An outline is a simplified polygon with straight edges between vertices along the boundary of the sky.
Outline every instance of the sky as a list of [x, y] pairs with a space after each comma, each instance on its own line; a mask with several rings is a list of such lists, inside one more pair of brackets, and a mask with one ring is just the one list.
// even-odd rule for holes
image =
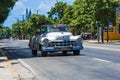
[[4, 26], [10, 27], [11, 29], [13, 23], [14, 25], [15, 21], [16, 23], [18, 19], [21, 20], [22, 20], [22, 15], [25, 15], [26, 8], [31, 9], [32, 13], [32, 14], [36, 14], [38, 9], [38, 14], [43, 14], [47, 16], [47, 12], [50, 11], [51, 7], [55, 7], [54, 6], [57, 1], [61, 1], [66, 2], [66, 3], [71, 5], [71, 3], [72, 5], [75, 0], [18, 0], [15, 4], [13, 8], [9, 14], [8, 18], [6, 20], [3, 25]]

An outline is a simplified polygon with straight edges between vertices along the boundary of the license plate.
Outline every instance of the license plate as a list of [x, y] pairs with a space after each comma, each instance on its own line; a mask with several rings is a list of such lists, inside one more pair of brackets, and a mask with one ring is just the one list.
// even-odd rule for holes
[[56, 48], [57, 51], [61, 51], [68, 50], [72, 50], [72, 48], [68, 47], [59, 47], [61, 48]]

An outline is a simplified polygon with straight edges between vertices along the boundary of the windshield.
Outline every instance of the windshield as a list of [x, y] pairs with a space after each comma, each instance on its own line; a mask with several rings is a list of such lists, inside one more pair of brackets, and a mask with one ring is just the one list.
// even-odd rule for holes
[[46, 24], [45, 26], [42, 26], [41, 29], [41, 33], [45, 33], [48, 32]]
[[64, 32], [62, 31], [66, 32], [70, 31], [70, 27], [68, 26], [50, 26], [49, 28], [49, 32], [62, 32], [60, 31]]

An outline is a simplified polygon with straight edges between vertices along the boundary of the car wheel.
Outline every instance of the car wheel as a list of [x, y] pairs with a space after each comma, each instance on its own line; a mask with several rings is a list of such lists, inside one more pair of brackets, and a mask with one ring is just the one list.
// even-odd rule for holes
[[41, 56], [46, 57], [48, 53], [45, 51], [41, 51]]
[[32, 50], [32, 54], [33, 56], [37, 56], [37, 50]]
[[73, 51], [74, 55], [79, 55], [80, 54], [80, 50], [75, 50]]

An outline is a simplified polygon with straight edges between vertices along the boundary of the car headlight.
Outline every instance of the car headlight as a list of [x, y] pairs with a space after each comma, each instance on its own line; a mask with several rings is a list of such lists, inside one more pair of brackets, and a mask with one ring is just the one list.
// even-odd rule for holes
[[48, 46], [48, 44], [49, 40], [47, 39], [45, 39], [42, 41], [43, 45], [44, 46]]
[[82, 42], [82, 38], [78, 38], [77, 41], [77, 45], [80, 45]]
[[82, 42], [82, 38], [78, 38], [77, 40], [78, 42]]

